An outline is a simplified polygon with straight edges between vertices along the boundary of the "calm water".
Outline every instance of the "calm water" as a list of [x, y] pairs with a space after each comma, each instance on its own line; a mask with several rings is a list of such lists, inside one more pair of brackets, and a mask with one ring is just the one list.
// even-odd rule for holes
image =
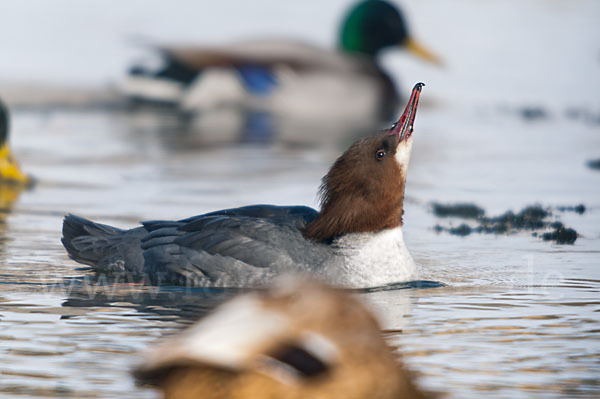
[[[505, 1], [478, 2], [465, 0], [454, 2], [422, 1], [409, 4], [416, 31], [448, 61], [445, 69], [435, 70], [405, 59], [386, 56], [385, 62], [406, 87], [418, 79], [427, 82], [415, 129], [415, 145], [409, 171], [405, 215], [406, 242], [420, 267], [421, 278], [446, 283], [444, 288], [387, 291], [361, 295], [379, 315], [391, 343], [398, 347], [409, 367], [418, 372], [422, 386], [448, 393], [448, 397], [597, 397], [600, 393], [600, 172], [587, 168], [587, 160], [600, 158], [600, 87], [598, 55], [598, 2], [526, 1], [518, 8], [505, 6]], [[35, 189], [18, 193], [1, 188], [0, 245], [0, 397], [157, 397], [152, 391], [135, 388], [127, 372], [137, 360], [137, 352], [153, 344], [159, 337], [176, 332], [230, 294], [222, 291], [187, 291], [168, 286], [159, 290], [94, 279], [91, 273], [67, 258], [60, 242], [61, 217], [68, 211], [120, 227], [134, 226], [138, 220], [180, 218], [221, 208], [256, 203], [299, 204], [314, 205], [320, 177], [352, 138], [343, 135], [304, 140], [282, 131], [263, 143], [247, 143], [249, 137], [235, 131], [181, 125], [171, 116], [143, 112], [109, 111], [98, 108], [27, 106], [28, 92], [13, 92], [14, 107], [12, 143], [24, 168], [39, 179]], [[537, 203], [552, 208], [554, 217], [580, 233], [575, 245], [555, 245], [523, 232], [512, 235], [453, 236], [433, 230], [436, 224], [458, 226], [463, 220], [436, 218], [431, 211], [431, 202], [473, 202], [493, 215]], [[557, 206], [585, 204], [586, 213], [559, 212]], [[524, 110], [542, 111], [539, 118], [524, 118]], [[78, 77], [83, 81], [93, 78], [93, 69]], [[455, 23], [447, 24], [450, 11]], [[447, 27], [432, 31], [428, 26]]]
[[[448, 287], [419, 290], [402, 290], [363, 294], [379, 313], [392, 343], [400, 348], [410, 366], [421, 374], [424, 387], [446, 391], [453, 397], [471, 396], [486, 390], [497, 397], [587, 395], [599, 392], [600, 312], [600, 202], [600, 173], [585, 167], [585, 161], [596, 156], [600, 138], [597, 126], [560, 117], [532, 122], [501, 108], [484, 112], [467, 108], [440, 109], [427, 107], [420, 113], [415, 148], [409, 175], [405, 223], [407, 244], [421, 267], [422, 278], [444, 282]], [[14, 132], [23, 165], [40, 180], [34, 190], [23, 192], [11, 211], [3, 213], [0, 261], [0, 351], [2, 355], [0, 396], [65, 397], [153, 397], [153, 392], [133, 389], [127, 370], [136, 362], [136, 352], [152, 344], [160, 336], [173, 332], [228, 296], [223, 292], [190, 292], [174, 288], [157, 290], [98, 280], [67, 257], [60, 243], [61, 216], [68, 211], [124, 227], [149, 218], [179, 218], [223, 207], [265, 202], [313, 204], [319, 179], [339, 151], [335, 145], [296, 148], [279, 141], [266, 145], [214, 143], [208, 134], [174, 129], [163, 119], [163, 129], [148, 130], [145, 115], [100, 111], [43, 111], [32, 109], [14, 112]], [[492, 214], [534, 203], [550, 206], [586, 204], [584, 215], [555, 211], [555, 216], [581, 233], [574, 246], [562, 246], [544, 242], [526, 232], [513, 235], [473, 235], [463, 238], [434, 232], [435, 224], [457, 224], [463, 221], [436, 218], [430, 211], [431, 201], [474, 201]]]

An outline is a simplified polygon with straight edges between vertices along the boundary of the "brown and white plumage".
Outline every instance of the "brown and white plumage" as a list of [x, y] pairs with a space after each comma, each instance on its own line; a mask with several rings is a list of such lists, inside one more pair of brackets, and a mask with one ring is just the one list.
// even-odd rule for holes
[[355, 288], [368, 288], [409, 281], [416, 277], [416, 266], [403, 240], [402, 221], [404, 190], [413, 139], [412, 134], [422, 83], [418, 83], [414, 88], [405, 111], [399, 121], [391, 128], [357, 142], [339, 157], [323, 180], [322, 193], [322, 208], [320, 212], [304, 206], [251, 205], [239, 208], [221, 210], [176, 221], [148, 221], [136, 228], [124, 230], [100, 224], [72, 215], [66, 216], [63, 226], [63, 243], [69, 254], [76, 261], [90, 265], [100, 272], [129, 272], [143, 276], [155, 284], [167, 283], [181, 285], [231, 287], [248, 287], [265, 286], [277, 276], [288, 272], [307, 273], [320, 276], [335, 284]]
[[314, 399], [413, 398], [428, 397], [413, 383], [413, 378], [382, 338], [378, 323], [359, 301], [351, 295], [303, 278], [289, 275], [269, 290], [242, 295], [226, 303], [204, 319], [179, 335], [162, 343], [147, 352], [134, 374], [138, 382], [155, 386], [162, 391], [166, 399], [204, 398], [209, 399], [227, 398], [234, 399], [267, 398], [291, 399], [310, 398]]

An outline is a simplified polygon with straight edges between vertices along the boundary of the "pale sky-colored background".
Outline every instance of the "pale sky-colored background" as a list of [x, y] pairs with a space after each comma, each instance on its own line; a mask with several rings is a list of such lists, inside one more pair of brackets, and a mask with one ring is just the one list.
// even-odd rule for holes
[[[217, 43], [240, 38], [274, 35], [304, 39], [323, 46], [334, 46], [340, 19], [352, 1], [345, 0], [289, 2], [269, 0], [242, 1], [226, 0], [216, 2], [187, 0], [171, 1], [143, 0], [5, 0], [0, 5], [0, 85], [39, 82], [72, 86], [113, 84], [119, 81], [132, 61], [140, 57], [140, 49], [131, 44], [133, 37], [145, 37], [163, 42]], [[416, 81], [425, 81], [432, 92], [453, 101], [470, 100], [495, 101], [516, 98], [532, 102], [559, 103], [580, 101], [600, 107], [600, 2], [593, 0], [488, 0], [406, 0], [396, 3], [402, 6], [415, 37], [444, 58], [447, 67], [438, 69], [414, 60], [405, 54], [390, 51], [382, 58], [386, 67], [405, 88]]]

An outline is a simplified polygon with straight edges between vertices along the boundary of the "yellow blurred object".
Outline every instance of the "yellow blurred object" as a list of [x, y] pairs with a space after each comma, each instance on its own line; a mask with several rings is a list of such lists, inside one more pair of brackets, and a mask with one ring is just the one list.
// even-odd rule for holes
[[17, 185], [9, 183], [0, 183], [0, 222], [4, 219], [5, 214], [10, 212], [14, 204], [18, 199], [20, 194], [26, 187], [22, 185]]
[[425, 61], [429, 62], [436, 65], [440, 66], [444, 65], [439, 57], [411, 38], [407, 38], [402, 45], [411, 53]]
[[30, 177], [22, 172], [9, 146], [8, 142], [4, 142], [0, 150], [0, 183], [9, 183], [24, 186], [29, 186], [32, 182]]

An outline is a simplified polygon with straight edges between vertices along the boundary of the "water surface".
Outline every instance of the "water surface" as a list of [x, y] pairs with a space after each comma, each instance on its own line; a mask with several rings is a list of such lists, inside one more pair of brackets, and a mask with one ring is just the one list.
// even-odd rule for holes
[[[435, 70], [409, 60], [385, 55], [385, 62], [401, 85], [426, 81], [415, 129], [415, 145], [408, 176], [405, 206], [405, 239], [419, 267], [421, 279], [441, 281], [447, 286], [440, 288], [395, 290], [360, 294], [379, 314], [389, 342], [398, 347], [409, 367], [417, 372], [423, 387], [448, 393], [448, 397], [596, 397], [600, 391], [600, 172], [587, 167], [586, 161], [600, 157], [600, 119], [597, 26], [597, 1], [564, 2], [540, 1], [484, 3], [465, 0], [455, 2], [423, 1], [407, 4], [415, 30], [446, 58], [446, 69]], [[1, 187], [0, 240], [0, 397], [157, 397], [153, 391], [135, 388], [127, 371], [138, 360], [137, 352], [154, 344], [159, 337], [172, 334], [231, 294], [223, 291], [141, 287], [122, 281], [95, 280], [90, 271], [68, 259], [59, 241], [63, 214], [70, 212], [124, 228], [146, 219], [177, 219], [222, 208], [258, 203], [317, 205], [316, 192], [322, 175], [351, 138], [344, 135], [291, 141], [289, 132], [278, 132], [259, 143], [245, 140], [242, 132], [184, 126], [171, 116], [116, 108], [47, 106], [34, 101], [41, 93], [29, 90], [13, 91], [13, 147], [25, 169], [39, 180], [34, 189], [18, 193]], [[461, 237], [435, 232], [435, 224], [457, 226], [464, 220], [435, 218], [430, 209], [432, 202], [473, 202], [493, 215], [537, 203], [553, 209], [553, 217], [580, 233], [575, 245], [557, 245], [525, 232], [508, 235], [476, 235]], [[585, 204], [585, 214], [557, 211], [558, 206]], [[103, 64], [77, 75], [81, 81], [92, 80]], [[89, 25], [102, 26], [102, 10], [97, 10]], [[324, 31], [315, 32], [325, 43]]]
[[[594, 156], [599, 140], [596, 127], [564, 119], [532, 123], [500, 109], [483, 116], [471, 109], [422, 109], [408, 181], [405, 222], [407, 243], [420, 267], [421, 278], [444, 282], [447, 287], [360, 294], [378, 311], [391, 342], [398, 346], [409, 366], [420, 373], [424, 387], [450, 392], [450, 396], [476, 396], [482, 389], [498, 396], [535, 396], [591, 395], [599, 390], [598, 372], [600, 291], [598, 173], [586, 167], [585, 160]], [[230, 294], [222, 291], [189, 291], [184, 289], [139, 287], [123, 281], [95, 280], [90, 271], [68, 259], [60, 243], [61, 216], [68, 211], [122, 227], [133, 226], [138, 220], [180, 218], [220, 208], [255, 203], [314, 204], [319, 179], [340, 150], [334, 145], [298, 148], [276, 141], [266, 145], [223, 143], [202, 147], [202, 131], [176, 137], [181, 145], [191, 140], [188, 150], [164, 145], [168, 131], [149, 131], [139, 127], [140, 121], [127, 112], [96, 110], [53, 110], [25, 109], [14, 113], [14, 128], [21, 161], [39, 181], [34, 190], [22, 192], [12, 208], [4, 212], [1, 227], [0, 349], [2, 354], [0, 396], [59, 397], [153, 397], [152, 391], [134, 390], [127, 370], [137, 361], [136, 352], [154, 343], [157, 338], [181, 328]], [[473, 201], [493, 213], [537, 203], [551, 207], [584, 203], [588, 209], [583, 215], [554, 211], [555, 217], [580, 232], [575, 245], [555, 245], [523, 232], [512, 235], [473, 235], [463, 238], [435, 232], [436, 223], [459, 224], [462, 220], [436, 218], [431, 211], [431, 201]], [[454, 121], [440, 129], [440, 120]], [[476, 133], [485, 127], [485, 141]], [[568, 131], [569, 140], [562, 139], [561, 130]], [[501, 119], [502, 125], [490, 130]]]

